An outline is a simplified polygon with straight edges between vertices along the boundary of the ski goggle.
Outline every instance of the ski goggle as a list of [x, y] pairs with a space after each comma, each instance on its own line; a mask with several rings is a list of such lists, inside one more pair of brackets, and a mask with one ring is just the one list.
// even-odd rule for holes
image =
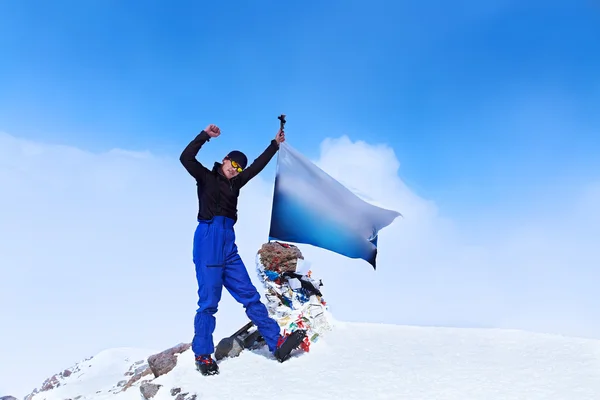
[[230, 159], [230, 162], [233, 167], [234, 168], [236, 169], [238, 173], [240, 173], [244, 170], [243, 169], [238, 163], [233, 160]]

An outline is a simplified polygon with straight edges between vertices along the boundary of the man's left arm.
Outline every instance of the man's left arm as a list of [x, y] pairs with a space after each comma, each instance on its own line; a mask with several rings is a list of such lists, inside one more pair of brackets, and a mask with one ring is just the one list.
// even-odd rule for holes
[[280, 144], [285, 141], [285, 136], [284, 131], [280, 129], [276, 135], [274, 139], [272, 139], [269, 145], [258, 158], [254, 160], [252, 164], [245, 169], [238, 175], [240, 184], [240, 188], [244, 186], [249, 181], [262, 171], [279, 149]]
[[257, 157], [251, 164], [238, 175], [239, 182], [240, 188], [246, 184], [259, 173], [263, 170], [277, 152], [279, 148], [278, 142], [274, 139], [272, 139], [268, 147], [264, 150], [262, 154]]

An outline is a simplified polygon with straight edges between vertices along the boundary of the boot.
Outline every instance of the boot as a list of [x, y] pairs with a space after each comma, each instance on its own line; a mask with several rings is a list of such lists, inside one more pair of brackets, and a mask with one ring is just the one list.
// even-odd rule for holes
[[201, 356], [196, 356], [195, 360], [196, 364], [196, 369], [206, 376], [209, 375], [214, 375], [219, 373], [219, 368], [216, 362], [212, 359], [211, 355], [199, 355]]
[[292, 351], [298, 347], [303, 341], [306, 336], [306, 331], [299, 329], [285, 336], [280, 336], [274, 355], [278, 360], [279, 362], [283, 362], [289, 358]]

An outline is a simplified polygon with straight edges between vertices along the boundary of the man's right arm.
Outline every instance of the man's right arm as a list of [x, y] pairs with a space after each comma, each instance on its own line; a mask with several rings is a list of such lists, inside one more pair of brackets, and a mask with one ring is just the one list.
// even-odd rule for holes
[[210, 137], [206, 131], [202, 130], [186, 147], [180, 155], [180, 161], [187, 171], [199, 182], [204, 182], [206, 174], [211, 172], [206, 168], [195, 158], [203, 144], [210, 140]]

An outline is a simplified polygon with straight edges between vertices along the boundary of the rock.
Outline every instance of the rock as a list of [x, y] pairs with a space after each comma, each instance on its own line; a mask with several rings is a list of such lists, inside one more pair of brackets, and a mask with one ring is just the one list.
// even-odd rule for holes
[[176, 354], [185, 352], [191, 347], [191, 343], [184, 344], [182, 343], [160, 353], [153, 355], [148, 358], [148, 362], [149, 366], [153, 373], [155, 377], [158, 377], [165, 374], [169, 372], [176, 366], [177, 362], [177, 358]]
[[131, 387], [142, 378], [145, 376], [152, 374], [152, 371], [148, 365], [146, 369], [136, 374], [130, 378], [128, 382], [124, 385], [122, 390], [125, 391]]
[[140, 391], [142, 395], [145, 399], [150, 399], [156, 395], [158, 391], [162, 386], [162, 385], [155, 384], [147, 382], [143, 382], [140, 387]]
[[188, 397], [189, 393], [182, 393], [178, 395], [177, 396], [175, 400], [195, 400], [197, 396], [194, 394]]
[[47, 379], [42, 385], [41, 391], [46, 391], [51, 390], [60, 386], [60, 383], [56, 374], [50, 378]]
[[174, 396], [180, 393], [181, 392], [181, 388], [172, 388], [170, 392], [172, 397], [173, 396]]
[[14, 396], [10, 396], [10, 395], [8, 396], [4, 396], [0, 397], [0, 400], [17, 400]]
[[146, 364], [139, 367], [134, 370], [133, 375], [137, 375], [142, 374], [150, 367], [148, 366], [150, 365]]
[[117, 383], [117, 387], [121, 387], [126, 385], [127, 383], [127, 381], [126, 380], [122, 380]]
[[260, 262], [265, 268], [279, 273], [288, 272], [296, 272], [297, 260], [300, 259], [304, 260], [304, 257], [298, 247], [293, 245], [277, 242], [271, 242], [269, 243], [264, 243], [258, 253], [260, 256]]
[[120, 381], [118, 387], [123, 387], [121, 391], [124, 391], [130, 388], [142, 378], [153, 373], [149, 366], [146, 360], [144, 358], [143, 360], [139, 360], [132, 364], [127, 372], [124, 373], [125, 377], [131, 377], [124, 385], [120, 385]]
[[65, 377], [69, 377], [72, 373], [69, 369], [67, 369], [63, 371], [62, 376]]
[[29, 394], [24, 397], [24, 400], [31, 400], [38, 392], [39, 394], [39, 390], [36, 387], [33, 392]]

